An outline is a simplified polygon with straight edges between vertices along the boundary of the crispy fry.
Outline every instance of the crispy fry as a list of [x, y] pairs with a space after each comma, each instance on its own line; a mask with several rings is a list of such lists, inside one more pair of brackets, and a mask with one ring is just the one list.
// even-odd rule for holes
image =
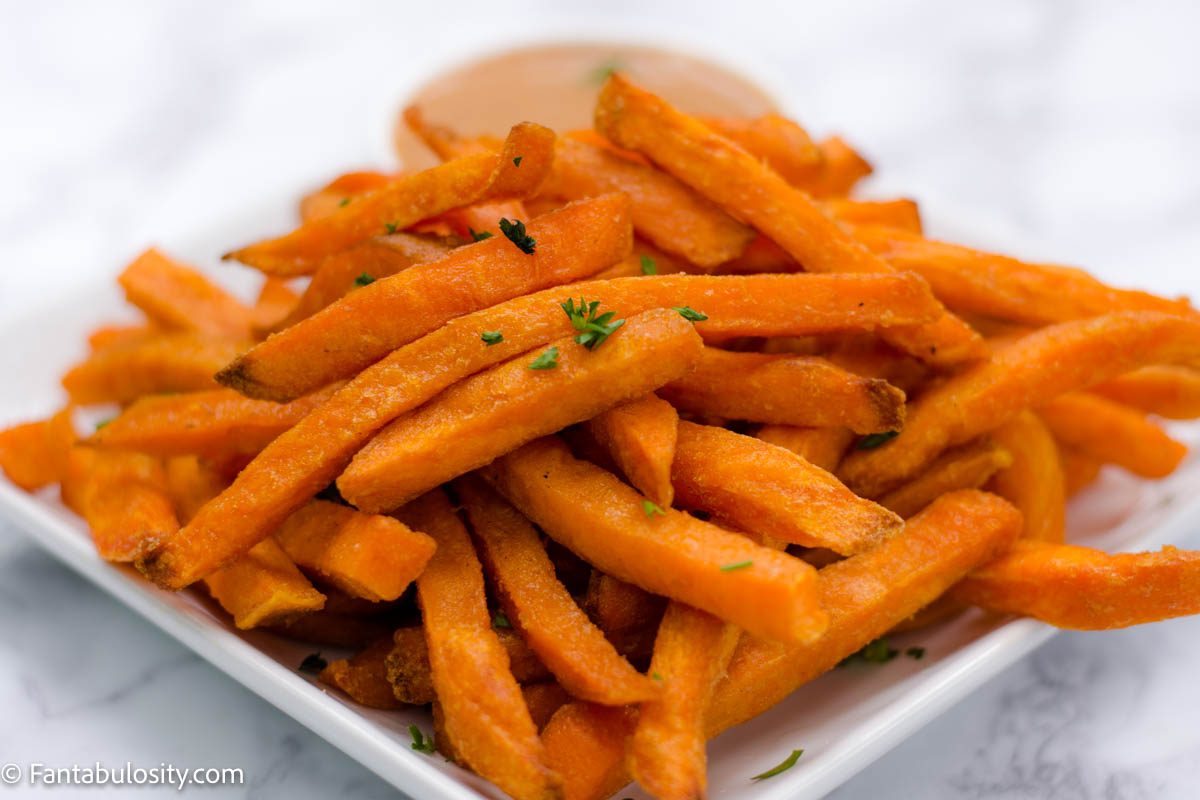
[[[845, 231], [804, 192], [788, 185], [779, 175], [733, 143], [614, 73], [601, 92], [596, 111], [596, 128], [619, 145], [635, 149], [730, 213], [768, 236], [811, 272], [888, 272], [891, 268]], [[947, 314], [930, 326], [887, 333], [889, 341], [917, 357], [938, 365], [955, 365], [987, 355], [983, 340], [960, 320]]]
[[354, 374], [396, 349], [438, 328], [452, 318], [528, 293], [588, 276], [623, 258], [631, 246], [627, 200], [621, 195], [608, 195], [569, 206], [529, 224], [528, 233], [538, 242], [534, 254], [526, 254], [504, 237], [495, 237], [449, 252], [444, 258], [420, 264], [356, 290], [321, 311], [261, 343], [221, 371], [217, 380], [255, 398], [285, 401]]
[[252, 311], [252, 329], [258, 338], [263, 338], [269, 332], [281, 326], [283, 321], [298, 305], [300, 297], [288, 284], [284, 278], [266, 277]]
[[1022, 512], [1023, 524], [1022, 538], [1051, 542], [1063, 542], [1065, 527], [1065, 501], [1063, 472], [1056, 444], [1048, 429], [1035, 414], [1026, 410], [990, 433], [993, 440], [1011, 454], [1012, 465], [997, 471], [986, 487], [1012, 503]]
[[[554, 156], [554, 134], [546, 128], [530, 123], [521, 123], [513, 128], [499, 151], [466, 156], [409, 176], [397, 178], [381, 188], [364, 195], [327, 215], [307, 222], [288, 235], [249, 246], [225, 255], [279, 277], [312, 273], [323, 258], [378, 235], [406, 229], [420, 221], [452, 209], [489, 198], [520, 197], [535, 194], [548, 173]], [[519, 165], [513, 164], [515, 156], [521, 158]]]
[[241, 341], [250, 340], [254, 315], [253, 311], [195, 269], [182, 265], [153, 248], [144, 252], [123, 271], [118, 280], [129, 302], [141, 309], [151, 321], [166, 329], [192, 332], [204, 335]]
[[740, 630], [704, 612], [674, 601], [669, 603], [657, 634], [650, 671], [662, 685], [661, 696], [641, 704], [636, 727], [630, 743], [629, 767], [638, 783], [654, 796], [663, 800], [690, 800], [706, 796], [706, 767], [704, 717], [717, 681], [723, 674], [741, 635]]
[[[559, 304], [570, 293], [579, 293], [628, 314], [649, 308], [679, 305], [705, 310], [709, 318], [696, 324], [699, 332], [723, 335], [799, 335], [836, 330], [870, 329], [881, 324], [920, 322], [936, 309], [920, 279], [904, 275], [878, 276], [787, 275], [743, 277], [676, 276], [586, 282], [522, 297], [451, 321], [436, 331], [400, 349], [354, 378], [328, 401], [276, 439], [239, 475], [233, 485], [206, 507], [186, 529], [138, 565], [149, 578], [165, 588], [180, 589], [247, 550], [334, 479], [350, 461], [354, 453], [381, 427], [467, 376], [573, 331]], [[504, 340], [491, 347], [480, 342], [480, 331], [504, 331]]]
[[918, 234], [894, 229], [855, 227], [855, 236], [896, 269], [918, 272], [929, 281], [939, 299], [954, 309], [1039, 326], [1120, 311], [1145, 310], [1179, 314], [1194, 313], [1186, 300], [1167, 300], [1145, 292], [1116, 289], [1106, 285], [1081, 270], [1054, 265], [1034, 264], [942, 242], [925, 239]]
[[1103, 462], [1082, 453], [1073, 448], [1067, 447], [1059, 444], [1059, 450], [1060, 462], [1063, 473], [1064, 493], [1067, 498], [1071, 498], [1096, 480], [1103, 466]]
[[584, 609], [595, 624], [611, 638], [615, 634], [642, 627], [656, 628], [663, 614], [666, 602], [665, 598], [650, 593], [634, 585], [593, 569], [582, 604]]
[[545, 753], [503, 649], [491, 627], [491, 619], [486, 607], [482, 572], [468, 534], [439, 488], [406, 506], [398, 515], [405, 523], [434, 537], [438, 550], [417, 581], [417, 598], [422, 612], [434, 687], [444, 715], [445, 729], [455, 751], [477, 773], [514, 798], [559, 798], [561, 779], [545, 765]]
[[541, 529], [603, 571], [655, 593], [681, 600], [766, 637], [788, 641], [806, 641], [820, 635], [826, 622], [815, 600], [816, 573], [799, 559], [753, 544], [745, 538], [672, 509], [647, 512], [638, 493], [604, 470], [573, 458], [559, 439], [549, 438], [534, 441], [481, 470], [481, 474]]
[[800, 456], [813, 465], [829, 472], [835, 471], [842, 457], [855, 438], [854, 432], [845, 427], [811, 428], [769, 424], [761, 427], [756, 434], [756, 438], [771, 444], [787, 449]]
[[130, 325], [108, 325], [95, 329], [88, 337], [88, 346], [93, 353], [120, 344], [126, 344], [155, 337], [161, 333], [157, 327], [150, 323]]
[[274, 537], [286, 553], [300, 566], [353, 596], [377, 602], [397, 599], [426, 566], [436, 547], [431, 538], [422, 532], [413, 530], [392, 517], [364, 514], [340, 504], [322, 500], [313, 500], [288, 518], [274, 533]]
[[317, 591], [275, 542], [269, 539], [261, 542], [226, 567], [205, 577], [205, 585], [212, 596], [234, 619], [235, 626], [242, 630], [285, 623], [299, 615], [320, 610], [324, 604], [326, 597]]
[[1011, 454], [995, 441], [986, 436], [975, 441], [945, 452], [931, 463], [924, 471], [907, 483], [879, 497], [880, 504], [906, 519], [915, 515], [943, 494], [960, 489], [976, 489], [981, 487], [997, 472], [1011, 466], [1013, 462]]
[[26, 491], [34, 491], [59, 480], [58, 458], [52, 448], [48, 421], [42, 420], [11, 427], [0, 431], [0, 467], [12, 482]]
[[86, 470], [75, 496], [76, 509], [88, 522], [97, 551], [103, 559], [119, 562], [134, 561], [177, 532], [179, 525], [169, 497], [163, 463], [160, 459], [136, 453], [97, 451], [86, 460]]
[[493, 137], [482, 137], [470, 138], [461, 136], [448, 126], [434, 124], [427, 120], [421, 108], [414, 104], [406, 107], [402, 115], [406, 126], [421, 139], [423, 143], [441, 159], [447, 161], [464, 156], [498, 149], [500, 142]]
[[588, 434], [607, 451], [629, 482], [644, 495], [662, 507], [669, 507], [673, 503], [674, 492], [671, 481], [671, 468], [675, 455], [678, 415], [672, 405], [652, 394], [647, 394], [601, 413], [584, 424]]
[[626, 192], [632, 200], [632, 223], [638, 234], [663, 249], [699, 266], [710, 268], [740, 255], [755, 233], [671, 176], [654, 168], [629, 161], [602, 148], [569, 139], [559, 139], [554, 168], [543, 190], [546, 194], [577, 200], [612, 192]]
[[322, 188], [303, 197], [300, 202], [299, 212], [301, 223], [308, 223], [329, 215], [358, 197], [386, 186], [398, 177], [371, 171], [360, 171], [342, 174]]
[[[311, 611], [292, 618], [261, 626], [295, 640], [333, 647], [352, 648], [363, 648], [380, 639], [391, 636], [393, 626], [377, 620], [334, 612], [325, 608], [319, 611]], [[330, 605], [330, 596], [326, 594], [326, 606]], [[429, 694], [432, 700], [432, 689]]]
[[847, 556], [876, 546], [903, 526], [902, 519], [873, 502], [855, 496], [831, 475], [784, 448], [720, 428], [680, 421], [676, 453], [671, 475], [679, 504], [685, 508], [707, 511], [734, 525], [737, 529], [808, 547], [825, 547]]
[[691, 324], [672, 310], [658, 309], [635, 315], [593, 352], [567, 338], [555, 341], [546, 352], [557, 352], [556, 368], [532, 370], [533, 352], [471, 377], [420, 409], [392, 422], [361, 450], [338, 479], [338, 489], [349, 502], [362, 510], [376, 512], [395, 508], [423, 491], [481, 466], [531, 440], [592, 417], [599, 412], [658, 387], [693, 368], [703, 348]]
[[909, 407], [905, 428], [900, 435], [872, 450], [858, 450], [849, 454], [839, 467], [839, 477], [857, 493], [870, 497], [879, 495], [911, 477], [947, 447], [963, 443], [1010, 420], [1025, 408], [1039, 406], [1063, 393], [1079, 389], [1147, 364], [1176, 362], [1200, 356], [1200, 321], [1153, 312], [1123, 312], [1090, 319], [1075, 321], [1044, 328], [995, 353], [989, 361], [970, 368], [919, 396]]
[[775, 113], [770, 113], [756, 118], [748, 118], [701, 116], [700, 121], [723, 136], [735, 142], [756, 158], [761, 159], [789, 183], [799, 185], [813, 181], [822, 171], [824, 158], [821, 151], [802, 127], [793, 121]]
[[1142, 413], [1101, 397], [1084, 392], [1076, 392], [1062, 395], [1037, 408], [1038, 414], [1058, 441], [1102, 462], [1115, 464], [1139, 476], [1150, 478], [1161, 478], [1172, 473], [1187, 454], [1187, 447], [1173, 439], [1158, 426], [1146, 419]]
[[238, 342], [202, 338], [194, 334], [179, 333], [119, 344], [101, 350], [70, 370], [61, 382], [75, 404], [92, 404], [109, 402], [126, 403], [148, 394], [194, 391], [218, 388], [213, 375], [243, 348]]
[[[823, 568], [819, 583], [823, 605], [832, 617], [827, 633], [808, 645], [788, 645], [745, 635], [737, 647], [725, 675], [717, 685], [705, 719], [706, 735], [710, 738], [769, 709], [801, 685], [834, 667], [837, 663], [934, 600], [969, 571], [1005, 550], [1020, 531], [1020, 514], [1005, 501], [979, 491], [965, 490], [944, 496], [911, 521], [899, 534], [873, 550]], [[557, 711], [542, 733], [551, 765], [563, 775], [566, 800], [600, 800], [619, 790], [630, 778], [625, 763], [625, 748], [635, 726], [635, 714], [582, 703], [569, 703]], [[589, 759], [578, 758], [578, 753], [589, 753]]]
[[393, 645], [390, 637], [375, 642], [348, 659], [341, 659], [330, 663], [319, 673], [319, 681], [341, 690], [357, 702], [368, 707], [386, 710], [396, 710], [404, 706], [394, 695], [387, 679], [385, 660]]
[[995, 611], [1034, 617], [1058, 627], [1082, 630], [1114, 629], [1200, 613], [1200, 552], [1179, 550], [1168, 546], [1156, 552], [1109, 554], [1089, 548], [1042, 542], [1020, 541], [1005, 555], [973, 572], [952, 590], [953, 598]]
[[867, 225], [898, 229], [919, 236], [922, 232], [922, 226], [919, 210], [916, 202], [908, 198], [901, 198], [889, 201], [857, 201], [844, 198], [832, 198], [825, 201], [825, 207], [838, 222], [854, 226]]
[[199, 392], [141, 397], [86, 440], [87, 444], [103, 449], [128, 450], [163, 456], [197, 454], [214, 456], [235, 453], [256, 453], [328, 399], [337, 387], [331, 387], [286, 404], [279, 404], [247, 398], [228, 388]]
[[543, 728], [556, 711], [572, 698], [561, 685], [554, 681], [527, 684], [521, 685], [521, 691], [532, 720], [539, 731]]
[[1111, 400], [1164, 418], [1184, 420], [1200, 418], [1200, 371], [1187, 367], [1158, 365], [1146, 367], [1116, 377], [1092, 387], [1090, 391]]
[[508, 620], [520, 631], [525, 641], [569, 693], [578, 698], [607, 705], [624, 705], [648, 700], [656, 694], [657, 687], [622, 658], [600, 630], [591, 623], [560, 582], [532, 524], [480, 480], [468, 475], [454, 484], [473, 531], [483, 565], [495, 588]]
[[658, 393], [678, 409], [692, 414], [788, 425], [814, 427], [845, 426], [858, 433], [885, 432], [902, 429], [905, 416], [905, 393], [883, 380], [861, 377], [850, 373], [819, 357], [736, 352], [707, 348], [695, 372], [665, 385]]
[[873, 166], [850, 145], [838, 136], [832, 136], [818, 143], [818, 148], [822, 158], [822, 171], [811, 180], [803, 182], [798, 186], [817, 198], [843, 197], [848, 196], [858, 182], [873, 172]]

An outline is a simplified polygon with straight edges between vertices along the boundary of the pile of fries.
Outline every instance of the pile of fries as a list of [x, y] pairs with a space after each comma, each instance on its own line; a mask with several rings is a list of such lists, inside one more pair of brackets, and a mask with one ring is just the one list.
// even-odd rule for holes
[[[465, 139], [409, 110], [407, 120], [444, 162], [417, 174], [348, 173], [303, 200], [298, 229], [228, 254], [267, 276], [255, 305], [241, 303], [199, 273], [151, 249], [118, 279], [144, 323], [94, 331], [90, 356], [62, 378], [71, 403], [57, 415], [0, 433], [0, 466], [27, 491], [59, 483], [63, 502], [88, 522], [100, 557], [132, 565], [165, 591], [201, 585], [241, 629], [259, 627], [359, 653], [321, 667], [320, 680], [375, 709], [433, 704], [434, 738], [414, 732], [414, 749], [440, 752], [515, 798], [606, 798], [633, 780], [665, 800], [705, 796], [705, 740], [762, 712], [888, 632], [930, 624], [971, 606], [1083, 630], [1120, 627], [1200, 612], [1200, 552], [1110, 554], [1064, 543], [1064, 504], [1108, 463], [1149, 479], [1171, 474], [1187, 453], [1155, 420], [1200, 417], [1200, 315], [1186, 302], [1107, 286], [1079, 270], [1020, 261], [924, 238], [915, 203], [848, 198], [870, 166], [839, 138], [816, 143], [790, 119], [691, 118], [615, 73], [599, 92], [594, 130], [556, 134], [524, 122], [502, 139]], [[81, 437], [72, 421], [76, 407], [117, 403], [117, 416]]]

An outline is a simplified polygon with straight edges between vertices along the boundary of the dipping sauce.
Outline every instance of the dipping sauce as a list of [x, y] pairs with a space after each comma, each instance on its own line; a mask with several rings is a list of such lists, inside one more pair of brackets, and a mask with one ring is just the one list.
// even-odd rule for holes
[[[512, 125], [527, 120], [546, 125], [560, 134], [573, 129], [590, 128], [597, 92], [611, 71], [618, 69], [685, 112], [700, 114], [739, 116], [758, 116], [777, 109], [774, 102], [762, 89], [744, 77], [712, 62], [668, 50], [637, 46], [583, 43], [542, 45], [518, 49], [470, 63], [437, 77], [416, 91], [406, 103], [418, 105], [429, 122], [446, 126], [465, 136], [491, 134], [502, 138]], [[424, 169], [439, 162], [399, 118], [394, 131], [395, 148], [405, 170]]]

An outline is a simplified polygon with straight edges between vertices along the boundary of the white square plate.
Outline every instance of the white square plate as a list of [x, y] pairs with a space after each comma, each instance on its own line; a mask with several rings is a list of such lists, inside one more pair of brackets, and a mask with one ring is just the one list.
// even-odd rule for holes
[[[774, 710], [717, 738], [710, 747], [710, 795], [748, 800], [819, 798], [1052, 635], [1054, 629], [1032, 620], [1005, 620], [969, 613], [940, 626], [895, 638], [899, 647], [919, 644], [927, 649], [923, 660], [900, 658], [881, 666], [860, 665], [834, 671], [801, 689]], [[239, 632], [198, 593], [172, 594], [154, 589], [130, 570], [105, 563], [96, 556], [85, 525], [59, 503], [56, 489], [29, 496], [0, 478], [0, 509], [43, 547], [253, 691], [412, 797], [454, 800], [503, 797], [493, 786], [441, 759], [412, 751], [407, 726], [414, 722], [429, 731], [431, 722], [424, 711], [381, 712], [362, 708], [297, 671], [300, 661], [315, 648], [264, 632]], [[0, 401], [0, 426], [48, 415], [64, 402], [58, 379], [68, 366], [85, 355], [85, 333], [99, 324], [131, 317], [114, 282], [71, 295], [36, 318], [0, 324], [0, 375], [10, 376]], [[1140, 482], [1110, 469], [1071, 505], [1070, 539], [1110, 550], [1151, 549], [1184, 537], [1200, 512], [1200, 462], [1192, 455], [1173, 477], [1159, 482]], [[230, 247], [288, 227], [294, 198], [275, 203], [269, 211], [231, 215], [232, 225], [166, 245], [167, 251], [204, 269], [243, 296], [252, 294], [252, 270], [219, 264], [216, 255]], [[1032, 247], [939, 221], [939, 235], [1007, 252], [1037, 253]], [[806, 752], [794, 768], [770, 780], [756, 783], [749, 778], [778, 763], [797, 747]], [[1200, 425], [1172, 425], [1172, 431], [1193, 447], [1200, 443]], [[619, 797], [647, 797], [630, 786]]]

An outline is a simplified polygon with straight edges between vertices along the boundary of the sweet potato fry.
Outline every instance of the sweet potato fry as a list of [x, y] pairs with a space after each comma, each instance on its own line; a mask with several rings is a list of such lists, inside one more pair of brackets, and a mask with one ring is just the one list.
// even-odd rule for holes
[[406, 229], [420, 221], [452, 209], [490, 198], [519, 197], [535, 194], [548, 173], [554, 157], [554, 134], [544, 127], [530, 123], [521, 123], [513, 128], [499, 151], [466, 156], [409, 176], [400, 177], [324, 216], [307, 222], [290, 234], [243, 248], [226, 255], [270, 274], [282, 277], [309, 274], [318, 267], [321, 259], [375, 236]]
[[527, 684], [521, 685], [521, 691], [532, 720], [539, 731], [543, 728], [556, 711], [572, 698], [561, 685], [554, 681]]
[[467, 765], [514, 798], [559, 798], [562, 780], [545, 765], [545, 752], [503, 649], [493, 631], [486, 606], [482, 571], [469, 537], [443, 492], [438, 488], [400, 510], [399, 518], [411, 527], [428, 533], [437, 542], [437, 550], [417, 582], [417, 598], [422, 612], [434, 687], [442, 709], [449, 742]]
[[398, 233], [393, 235], [376, 237], [323, 260], [299, 300], [290, 311], [272, 330], [281, 330], [309, 317], [359, 287], [395, 274], [415, 264], [435, 260], [444, 256], [451, 248], [437, 239], [408, 233]]
[[755, 235], [752, 231], [669, 175], [654, 168], [626, 160], [602, 148], [569, 139], [559, 139], [554, 168], [543, 189], [546, 194], [572, 200], [578, 200], [611, 192], [626, 192], [631, 199], [633, 225], [638, 234], [663, 249], [699, 266], [711, 268], [738, 256]]
[[163, 456], [194, 454], [213, 456], [234, 453], [256, 453], [329, 398], [337, 387], [331, 387], [286, 404], [250, 399], [230, 389], [141, 397], [86, 440], [89, 445], [103, 449], [128, 450]]
[[755, 157], [766, 162], [771, 168], [792, 185], [798, 185], [813, 181], [822, 171], [824, 158], [820, 150], [805, 130], [795, 122], [776, 113], [770, 113], [757, 118], [700, 116], [700, 121], [721, 135], [736, 143]]
[[978, 440], [947, 451], [932, 462], [924, 471], [907, 483], [879, 497], [879, 504], [906, 519], [913, 516], [943, 494], [960, 489], [979, 489], [998, 471], [1009, 467], [1014, 463], [1011, 454], [996, 442], [988, 437], [983, 437]]
[[300, 297], [290, 286], [284, 278], [266, 277], [252, 311], [252, 330], [261, 339], [269, 332], [281, 326], [283, 321], [297, 307]]
[[[596, 111], [596, 128], [619, 145], [642, 152], [659, 166], [729, 212], [734, 218], [744, 221], [775, 241], [810, 272], [889, 272], [890, 267], [853, 238], [804, 192], [791, 186], [766, 165], [697, 120], [675, 110], [659, 98], [629, 83], [618, 73], [613, 74], [602, 89]], [[946, 315], [929, 327], [902, 330], [885, 334], [890, 342], [917, 357], [938, 365], [955, 365], [987, 355], [982, 339], [959, 319]]]
[[838, 222], [855, 226], [866, 225], [892, 228], [918, 235], [922, 234], [922, 224], [917, 204], [913, 199], [904, 198], [888, 201], [856, 201], [843, 198], [830, 198], [825, 203], [825, 207]]
[[134, 561], [177, 532], [179, 525], [169, 497], [163, 463], [160, 459], [136, 453], [97, 451], [93, 455], [77, 496], [78, 510], [88, 523], [98, 553], [107, 560], [119, 562]]
[[[696, 325], [698, 331], [712, 335], [797, 335], [921, 322], [936, 314], [936, 305], [920, 278], [907, 275], [863, 276], [800, 275], [736, 277], [675, 276], [585, 282], [521, 297], [454, 320], [369, 367], [291, 429], [277, 437], [238, 476], [232, 486], [201, 511], [185, 530], [143, 561], [140, 568], [161, 587], [178, 589], [191, 583], [263, 539], [289, 515], [337, 477], [357, 450], [388, 422], [422, 404], [447, 387], [476, 372], [573, 332], [573, 328], [559, 305], [569, 293], [579, 293], [628, 314], [663, 306], [689, 306], [710, 314]], [[504, 339], [492, 346], [481, 342], [480, 333], [502, 330]]]
[[236, 627], [242, 630], [285, 623], [299, 615], [320, 610], [326, 601], [324, 595], [317, 591], [275, 542], [269, 539], [261, 542], [226, 567], [205, 577], [205, 585], [212, 596], [233, 618]]
[[901, 519], [875, 503], [855, 496], [831, 475], [784, 448], [720, 428], [680, 420], [677, 447], [671, 475], [679, 505], [684, 508], [707, 511], [734, 525], [737, 529], [808, 547], [824, 547], [846, 555], [868, 550], [902, 528]]
[[505, 237], [495, 237], [454, 250], [441, 259], [417, 265], [363, 287], [251, 349], [219, 373], [218, 381], [255, 398], [285, 401], [354, 374], [400, 347], [439, 327], [452, 318], [525, 294], [588, 276], [623, 258], [631, 246], [627, 200], [621, 195], [608, 195], [569, 206], [530, 223], [527, 234], [538, 242], [532, 255], [524, 252]]
[[675, 510], [644, 508], [641, 496], [610, 473], [572, 457], [563, 443], [554, 437], [534, 441], [481, 470], [481, 474], [546, 533], [604, 571], [654, 593], [686, 602], [765, 637], [794, 642], [811, 640], [823, 631], [825, 618], [815, 599], [816, 572], [803, 562]]
[[706, 348], [697, 370], [664, 386], [658, 394], [680, 410], [693, 414], [769, 423], [811, 427], [843, 426], [859, 433], [887, 432], [902, 429], [905, 416], [905, 393], [883, 380], [864, 378], [841, 369], [823, 358], [774, 354], [735, 352]]
[[1109, 554], [1089, 548], [1044, 542], [1020, 541], [1005, 555], [971, 573], [951, 591], [954, 598], [995, 611], [1033, 617], [1058, 627], [1081, 630], [1113, 629], [1200, 613], [1200, 552], [1179, 550], [1168, 546], [1157, 552]]
[[1200, 356], [1200, 321], [1154, 312], [1125, 312], [1070, 322], [1044, 328], [993, 354], [989, 361], [976, 365], [926, 392], [910, 403], [904, 431], [875, 449], [851, 451], [839, 467], [839, 477], [861, 496], [878, 496], [916, 474], [945, 448], [966, 442], [1005, 423], [1027, 407], [1036, 407], [1068, 391], [1076, 390], [1148, 364], [1176, 362]]
[[396, 600], [426, 566], [436, 547], [431, 538], [422, 532], [412, 530], [392, 517], [364, 514], [340, 504], [322, 500], [313, 500], [290, 517], [274, 532], [274, 537], [286, 553], [301, 567], [353, 596], [377, 602]]
[[794, 258], [767, 237], [760, 235], [747, 246], [742, 255], [721, 265], [717, 271], [723, 274], [797, 273], [803, 270]]
[[662, 507], [669, 507], [673, 501], [674, 492], [671, 482], [671, 467], [675, 454], [678, 415], [672, 405], [652, 394], [647, 394], [601, 413], [583, 424], [589, 435], [606, 450], [629, 482], [644, 495]]
[[843, 427], [813, 428], [769, 424], [761, 427], [755, 435], [763, 441], [786, 449], [800, 456], [813, 465], [829, 472], [834, 471], [847, 449], [856, 437], [853, 431]]
[[151, 339], [116, 345], [98, 352], [70, 370], [61, 382], [75, 404], [92, 404], [109, 402], [126, 403], [148, 394], [195, 391], [219, 388], [212, 376], [241, 351], [243, 345], [236, 342], [199, 337], [194, 334], [181, 333], [158, 336]]
[[358, 453], [337, 481], [342, 497], [363, 511], [378, 512], [395, 508], [428, 489], [481, 466], [531, 440], [560, 430], [653, 389], [695, 367], [703, 347], [690, 322], [673, 310], [658, 309], [635, 315], [593, 352], [569, 338], [555, 341], [545, 352], [557, 354], [556, 368], [531, 370], [530, 365], [539, 354], [533, 352], [473, 376], [421, 408], [390, 423]]
[[1064, 494], [1069, 499], [1094, 482], [1097, 478], [1103, 466], [1103, 462], [1082, 453], [1073, 448], [1067, 447], [1059, 444], [1059, 450], [1060, 462], [1063, 473]]
[[[324, 609], [311, 611], [262, 627], [295, 640], [332, 647], [349, 648], [363, 648], [380, 639], [390, 637], [394, 626], [375, 619], [348, 615]], [[329, 595], [326, 595], [326, 607], [330, 604]]]
[[158, 335], [162, 332], [150, 322], [145, 324], [123, 325], [108, 325], [97, 328], [90, 333], [87, 340], [92, 353], [121, 344], [127, 344], [136, 341], [143, 341]]
[[916, 272], [927, 278], [938, 298], [954, 309], [1039, 326], [1126, 310], [1147, 310], [1178, 314], [1194, 313], [1186, 300], [1169, 300], [1144, 292], [1109, 287], [1082, 270], [1054, 265], [1033, 264], [960, 246], [922, 238], [919, 234], [889, 228], [857, 227], [854, 235], [896, 269]]
[[299, 211], [301, 223], [308, 223], [329, 215], [358, 197], [373, 191], [383, 188], [396, 179], [398, 176], [369, 171], [358, 171], [340, 175], [324, 187], [303, 197], [300, 202]]
[[1036, 411], [1058, 441], [1102, 462], [1115, 464], [1141, 477], [1161, 478], [1172, 473], [1187, 454], [1187, 447], [1172, 438], [1140, 412], [1107, 399], [1084, 392], [1075, 392], [1062, 395], [1039, 407]]
[[368, 707], [386, 710], [402, 709], [404, 704], [395, 698], [387, 678], [385, 660], [393, 645], [391, 638], [387, 637], [372, 644], [348, 659], [340, 659], [329, 663], [319, 674], [319, 681], [344, 692], [356, 702]]
[[661, 800], [691, 800], [705, 797], [707, 786], [704, 717], [717, 681], [723, 674], [741, 634], [738, 628], [697, 609], [672, 600], [668, 605], [657, 634], [650, 671], [661, 684], [661, 695], [641, 704], [636, 727], [630, 743], [629, 765], [633, 776], [644, 789]]
[[1169, 419], [1186, 420], [1200, 418], [1200, 371], [1187, 367], [1160, 365], [1146, 367], [1111, 379], [1091, 388], [1091, 392], [1124, 405]]
[[59, 480], [58, 458], [52, 449], [48, 421], [42, 420], [11, 427], [0, 431], [0, 467], [12, 482], [26, 491], [34, 491]]
[[414, 104], [406, 107], [402, 115], [405, 125], [435, 154], [444, 161], [479, 153], [484, 153], [498, 149], [501, 143], [493, 137], [488, 136], [471, 138], [462, 136], [448, 126], [440, 125], [430, 122], [425, 116], [421, 108]]
[[468, 475], [454, 484], [472, 529], [481, 560], [508, 618], [530, 647], [571, 695], [588, 701], [619, 706], [651, 699], [658, 688], [623, 659], [601, 631], [589, 620], [557, 578], [534, 526], [477, 478]]
[[1033, 412], [1025, 411], [991, 433], [992, 439], [1011, 454], [1012, 462], [1008, 467], [1001, 469], [991, 478], [987, 488], [1014, 504], [1022, 512], [1023, 524], [1022, 538], [1051, 542], [1061, 542], [1064, 536], [1065, 524], [1065, 501], [1063, 472], [1055, 440], [1040, 419]]
[[638, 277], [649, 274], [656, 275], [666, 275], [680, 273], [700, 273], [704, 271], [659, 249], [645, 240], [635, 235], [633, 248], [630, 254], [609, 268], [598, 273], [593, 278], [597, 280], [610, 280], [615, 278]]
[[209, 336], [244, 341], [251, 338], [253, 311], [195, 269], [182, 265], [153, 248], [144, 252], [123, 271], [118, 280], [129, 302], [143, 311], [150, 320], [168, 330], [188, 331]]
[[872, 173], [874, 169], [867, 160], [845, 141], [836, 135], [817, 143], [822, 159], [822, 168], [818, 174], [798, 185], [814, 197], [819, 198], [844, 197], [848, 195], [858, 182]]
[[595, 624], [611, 638], [615, 634], [642, 627], [656, 628], [663, 614], [666, 602], [665, 598], [651, 594], [634, 585], [593, 569], [582, 604], [585, 611]]
[[[934, 600], [970, 570], [989, 561], [1008, 547], [1021, 529], [1019, 513], [999, 497], [965, 489], [942, 497], [878, 548], [821, 569], [819, 585], [822, 601], [832, 620], [825, 634], [810, 644], [789, 645], [744, 635], [734, 652], [725, 676], [717, 683], [705, 720], [706, 735], [710, 738], [769, 709], [801, 685], [813, 679]], [[626, 744], [636, 725], [635, 714], [573, 701], [558, 710], [541, 734], [551, 764], [563, 777], [567, 800], [601, 800], [616, 792], [631, 779], [625, 763]]]

